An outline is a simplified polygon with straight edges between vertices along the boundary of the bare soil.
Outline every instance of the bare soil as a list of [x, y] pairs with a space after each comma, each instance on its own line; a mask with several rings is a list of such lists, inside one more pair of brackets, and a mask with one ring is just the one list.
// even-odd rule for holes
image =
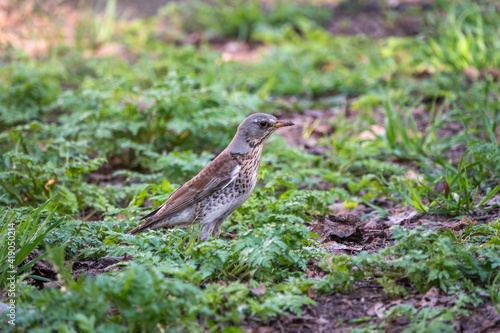
[[[327, 30], [331, 33], [337, 35], [363, 35], [373, 39], [391, 36], [410, 36], [418, 34], [425, 24], [422, 13], [432, 8], [432, 3], [428, 1], [423, 1], [408, 0], [404, 1], [344, 1], [340, 2], [332, 8], [332, 16], [327, 25]], [[398, 14], [395, 19], [389, 13], [397, 11]]]
[[[285, 316], [281, 315], [265, 322], [249, 321], [246, 331], [250, 333], [291, 332], [295, 333], [316, 332], [323, 332], [344, 333], [354, 328], [369, 324], [386, 324], [383, 332], [401, 332], [410, 325], [412, 319], [404, 316], [390, 320], [381, 317], [383, 312], [397, 305], [406, 304], [415, 307], [452, 307], [456, 300], [449, 296], [444, 295], [436, 288], [431, 288], [427, 293], [411, 295], [403, 299], [389, 299], [379, 285], [368, 283], [357, 283], [354, 293], [339, 293], [331, 296], [315, 298], [317, 306], [307, 306], [302, 316], [289, 315]], [[485, 302], [476, 307], [468, 307], [469, 316], [456, 316], [454, 324], [454, 332], [467, 333], [475, 333], [500, 332], [500, 317], [493, 305], [488, 299], [489, 295], [485, 295]]]
[[[407, 280], [396, 281], [412, 293], [404, 298], [390, 298], [376, 281], [367, 281], [355, 283], [355, 291], [337, 293], [327, 296], [310, 295], [316, 302], [316, 306], [307, 306], [302, 316], [288, 315], [280, 315], [267, 321], [250, 320], [244, 324], [248, 333], [289, 332], [299, 333], [310, 332], [347, 332], [351, 329], [369, 324], [385, 324], [383, 332], [401, 332], [411, 324], [412, 318], [400, 317], [391, 320], [383, 317], [382, 313], [397, 305], [405, 304], [418, 308], [423, 307], [450, 308], [454, 306], [457, 299], [451, 296], [446, 295], [434, 286], [424, 294], [418, 294]], [[451, 229], [458, 233], [471, 223], [483, 223], [494, 220], [500, 215], [500, 208], [489, 211], [486, 217], [476, 221], [471, 216], [458, 221], [442, 215], [421, 215], [410, 208], [397, 206], [390, 202], [380, 204], [392, 212], [401, 212], [387, 217], [373, 216], [361, 222], [360, 217], [370, 212], [372, 208], [361, 205], [351, 212], [321, 217], [309, 226], [311, 230], [319, 235], [324, 246], [331, 253], [338, 254], [357, 255], [361, 251], [376, 252], [387, 246], [393, 245], [395, 241], [390, 239], [390, 227], [397, 224], [402, 225], [406, 228], [413, 228], [420, 225], [426, 225], [431, 228]], [[489, 294], [483, 295], [483, 303], [476, 307], [470, 306], [466, 309], [470, 312], [465, 316], [457, 315], [453, 324], [454, 332], [473, 333], [500, 332], [500, 316], [491, 301]], [[306, 275], [311, 278], [321, 278], [324, 274], [315, 263], [311, 263]], [[500, 201], [500, 196], [494, 199]]]

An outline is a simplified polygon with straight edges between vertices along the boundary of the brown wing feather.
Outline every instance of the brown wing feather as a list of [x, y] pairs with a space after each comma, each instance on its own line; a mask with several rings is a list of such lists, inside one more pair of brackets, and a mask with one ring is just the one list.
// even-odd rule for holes
[[168, 200], [176, 191], [180, 189], [181, 188], [178, 188], [172, 192], [166, 202], [159, 206], [153, 211], [146, 215], [141, 217], [139, 220], [139, 221], [143, 220], [147, 220], [149, 218], [153, 216], [161, 209], [162, 209]]
[[168, 200], [154, 211], [142, 218], [147, 221], [142, 224], [128, 233], [135, 234], [146, 229], [156, 222], [164, 219], [171, 215], [179, 212], [192, 205], [202, 200], [228, 184], [231, 180], [231, 174], [238, 164], [228, 153], [223, 152], [218, 156], [196, 176], [172, 193]]

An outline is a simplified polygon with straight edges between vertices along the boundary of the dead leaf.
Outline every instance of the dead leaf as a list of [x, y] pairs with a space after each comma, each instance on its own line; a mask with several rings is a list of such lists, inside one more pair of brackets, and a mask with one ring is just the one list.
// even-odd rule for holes
[[249, 332], [254, 333], [272, 333], [276, 332], [275, 328], [271, 326], [259, 326], [254, 328]]
[[50, 189], [49, 186], [55, 184], [56, 182], [57, 181], [54, 178], [50, 179], [50, 180], [46, 182], [45, 187], [47, 191], [51, 191], [51, 187]]
[[259, 296], [259, 295], [263, 295], [266, 291], [265, 285], [263, 284], [262, 284], [257, 288], [251, 288], [249, 289], [252, 294]]
[[263, 54], [267, 54], [270, 51], [269, 47], [263, 46], [252, 50], [248, 44], [236, 41], [231, 41], [219, 48], [222, 52], [222, 60], [226, 62], [229, 61], [234, 61], [244, 63], [251, 63], [256, 62], [260, 60]]
[[495, 82], [497, 82], [500, 76], [500, 70], [496, 68], [489, 68], [487, 69], [481, 73], [480, 77], [483, 79], [485, 79], [489, 76]]
[[332, 241], [327, 243], [326, 243], [322, 246], [330, 252], [334, 252], [336, 250], [344, 250], [357, 251], [361, 251], [363, 248], [363, 246], [350, 246], [339, 243]]
[[467, 80], [470, 82], [474, 81], [479, 77], [480, 73], [475, 67], [469, 67], [465, 69], [464, 70], [464, 74]]
[[370, 131], [363, 131], [358, 137], [358, 139], [363, 140], [376, 140], [376, 136]]
[[498, 193], [489, 200], [485, 203], [489, 206], [488, 207], [496, 206], [494, 205], [500, 206], [500, 193]]
[[388, 225], [395, 225], [400, 224], [405, 221], [409, 222], [421, 215], [420, 213], [416, 211], [411, 207], [407, 207], [405, 211], [401, 213], [393, 215], [389, 217], [387, 222], [385, 223]]
[[123, 257], [122, 261], [132, 261], [134, 258], [126, 253], [125, 253]]
[[376, 140], [378, 135], [379, 136], [384, 135], [386, 132], [384, 127], [380, 125], [371, 125], [368, 130], [361, 133], [358, 137], [358, 139], [365, 140]]
[[448, 196], [450, 192], [449, 183], [448, 185], [447, 181], [443, 181], [442, 184], [444, 190], [445, 196], [445, 197], [449, 197]]
[[313, 298], [314, 296], [312, 289], [312, 288], [310, 285], [308, 288], [308, 296], [309, 298]]
[[434, 307], [441, 306], [450, 302], [452, 298], [449, 296], [443, 295], [437, 287], [432, 287], [423, 295], [422, 299], [419, 303], [419, 306], [424, 307], [429, 307], [433, 308]]
[[358, 217], [352, 214], [341, 214], [337, 215], [330, 215], [326, 217], [320, 217], [317, 222], [314, 223], [311, 228], [311, 231], [317, 234], [322, 238], [320, 242], [323, 242], [329, 237], [333, 235], [342, 238], [346, 238], [353, 235], [357, 232], [357, 225], [359, 221]]
[[332, 62], [328, 62], [327, 64], [323, 66], [323, 71], [327, 72], [331, 72], [331, 71], [335, 70], [336, 67], [334, 63]]
[[346, 213], [344, 214], [330, 215], [327, 217], [331, 220], [330, 221], [348, 225], [356, 225], [360, 222], [360, 218], [356, 215], [350, 213]]
[[440, 227], [449, 229], [457, 231], [461, 230], [468, 226], [468, 223], [466, 222], [472, 222], [466, 217], [465, 217], [460, 221], [455, 221], [457, 220], [451, 221], [442, 221], [438, 222], [438, 224]]
[[406, 172], [406, 178], [409, 179], [414, 179], [420, 182], [424, 181], [423, 180], [423, 177], [420, 175], [419, 175], [412, 170], [411, 169]]
[[382, 318], [384, 313], [386, 309], [386, 306], [381, 302], [377, 302], [367, 311], [367, 315], [371, 317], [375, 316], [375, 314], [378, 318]]

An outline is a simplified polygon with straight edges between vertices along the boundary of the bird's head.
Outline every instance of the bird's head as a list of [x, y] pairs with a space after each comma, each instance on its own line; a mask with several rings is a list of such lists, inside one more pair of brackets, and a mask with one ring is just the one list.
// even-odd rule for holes
[[263, 144], [268, 137], [279, 128], [283, 127], [292, 126], [295, 124], [290, 121], [285, 121], [279, 120], [272, 115], [263, 113], [257, 113], [249, 116], [241, 123], [235, 136], [232, 143], [234, 150], [247, 150]]

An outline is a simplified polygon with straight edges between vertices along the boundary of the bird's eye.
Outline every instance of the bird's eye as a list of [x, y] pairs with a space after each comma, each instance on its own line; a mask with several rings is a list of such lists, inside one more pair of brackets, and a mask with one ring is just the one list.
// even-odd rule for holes
[[261, 121], [260, 123], [259, 121], [259, 126], [263, 128], [269, 127], [268, 126], [268, 122], [266, 121]]

